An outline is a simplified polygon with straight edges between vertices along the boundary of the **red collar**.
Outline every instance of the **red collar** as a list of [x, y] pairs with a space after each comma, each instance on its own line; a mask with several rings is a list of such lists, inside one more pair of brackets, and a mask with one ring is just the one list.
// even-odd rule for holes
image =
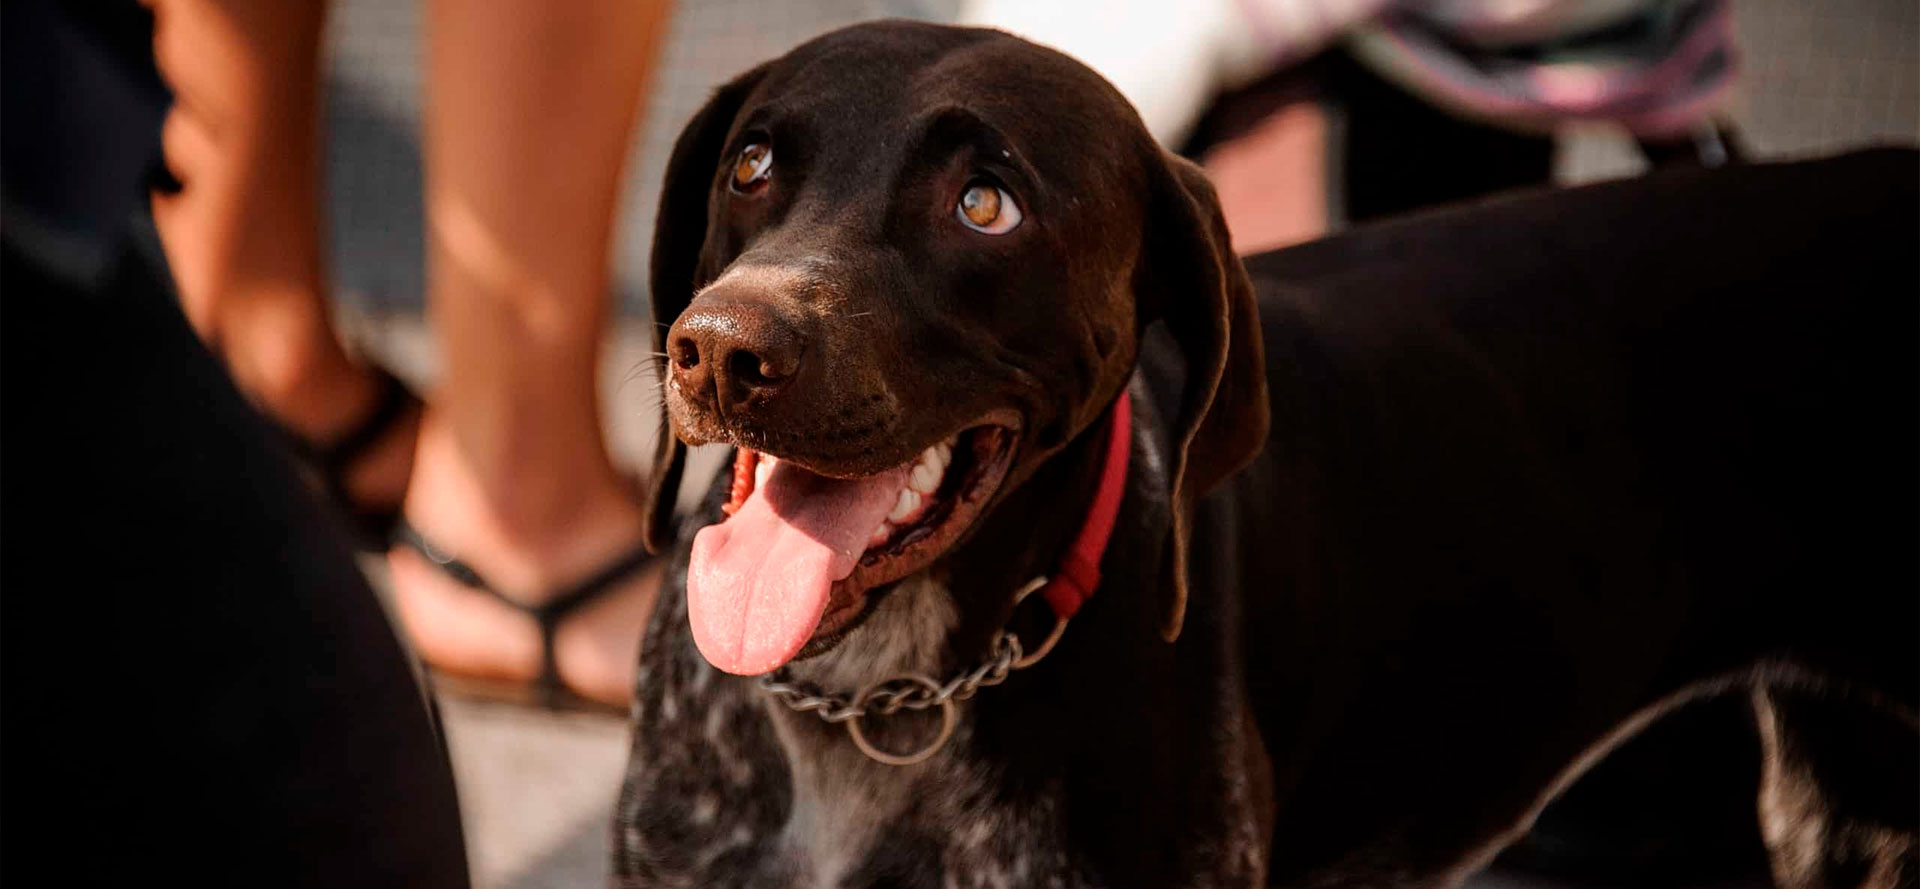
[[1099, 486], [1078, 536], [1063, 555], [1047, 583], [1039, 590], [1061, 622], [1071, 618], [1096, 590], [1101, 580], [1099, 568], [1112, 532], [1124, 493], [1130, 454], [1131, 413], [1129, 393], [1123, 389], [1110, 411], [1107, 449]]

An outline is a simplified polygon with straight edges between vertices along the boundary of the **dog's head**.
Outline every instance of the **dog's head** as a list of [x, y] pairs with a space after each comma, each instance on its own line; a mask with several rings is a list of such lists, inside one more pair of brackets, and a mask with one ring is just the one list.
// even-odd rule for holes
[[858, 619], [892, 582], [938, 562], [1010, 491], [1092, 425], [1128, 382], [1145, 326], [1162, 321], [1186, 354], [1187, 379], [1173, 435], [1173, 550], [1167, 635], [1177, 634], [1184, 606], [1186, 531], [1195, 501], [1251, 458], [1265, 438], [1267, 411], [1255, 306], [1209, 185], [1195, 167], [1158, 149], [1127, 102], [1100, 77], [1068, 57], [995, 31], [892, 22], [857, 26], [819, 38], [724, 85], [681, 133], [668, 168], [652, 255], [652, 297], [671, 433], [662, 437], [651, 494], [649, 541], [663, 546], [685, 444], [727, 442], [739, 448], [728, 519], [696, 537], [687, 587], [696, 640], [710, 661], [734, 673], [765, 673]]

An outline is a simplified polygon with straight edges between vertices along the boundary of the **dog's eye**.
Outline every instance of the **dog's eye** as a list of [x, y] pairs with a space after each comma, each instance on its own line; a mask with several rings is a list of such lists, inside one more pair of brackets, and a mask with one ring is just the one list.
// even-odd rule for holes
[[749, 144], [743, 148], [735, 164], [732, 179], [732, 187], [735, 191], [744, 192], [752, 190], [765, 182], [770, 177], [772, 158], [771, 146], [763, 141]]
[[1018, 226], [1023, 218], [1022, 212], [1010, 194], [1003, 189], [984, 181], [972, 182], [962, 195], [955, 209], [956, 217], [966, 226], [980, 232], [997, 235], [1009, 232]]

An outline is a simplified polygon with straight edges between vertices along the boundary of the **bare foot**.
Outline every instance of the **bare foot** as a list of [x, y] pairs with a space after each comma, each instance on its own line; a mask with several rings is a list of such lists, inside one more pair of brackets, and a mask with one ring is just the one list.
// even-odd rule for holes
[[[608, 468], [578, 483], [540, 483], [560, 490], [563, 506], [515, 509], [490, 495], [455, 440], [453, 432], [430, 412], [423, 424], [406, 504], [408, 518], [437, 548], [469, 565], [507, 599], [536, 608], [634, 550], [640, 540], [641, 512], [632, 488]], [[400, 619], [422, 658], [437, 669], [456, 675], [529, 684], [540, 675], [542, 656], [539, 627], [531, 616], [458, 581], [410, 547], [398, 546], [389, 553], [394, 597]], [[642, 634], [656, 597], [661, 570], [657, 561], [564, 618], [556, 629], [554, 658], [561, 682], [578, 695], [619, 708], [629, 704]], [[525, 472], [548, 474], [544, 467], [527, 467]], [[578, 473], [552, 471], [554, 478]]]

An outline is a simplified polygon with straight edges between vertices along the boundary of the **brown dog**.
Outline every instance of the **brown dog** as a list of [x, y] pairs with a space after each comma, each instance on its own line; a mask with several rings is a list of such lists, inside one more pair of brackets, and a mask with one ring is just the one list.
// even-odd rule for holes
[[[616, 868], [623, 885], [1451, 885], [1522, 834], [1548, 800], [1621, 740], [1685, 701], [1733, 687], [1783, 699], [1839, 688], [1851, 697], [1841, 745], [1891, 739], [1913, 753], [1914, 656], [1912, 376], [1885, 372], [1912, 357], [1913, 295], [1859, 279], [1911, 225], [1912, 157], [1670, 178], [1461, 210], [1254, 261], [1252, 280], [1232, 253], [1211, 189], [1196, 168], [1157, 149], [1121, 96], [1071, 59], [995, 32], [888, 22], [831, 33], [728, 83], [685, 129], [671, 160], [652, 260], [671, 435], [662, 438], [650, 535], [666, 546], [684, 444], [732, 444], [735, 464], [679, 535], [675, 562], [643, 649], [632, 760], [619, 811]], [[1822, 751], [1774, 730], [1776, 817], [1820, 829], [1774, 836], [1784, 880], [1818, 886], [1826, 862], [1893, 880], [1913, 846], [1912, 810], [1878, 784], [1823, 800]], [[1911, 804], [1913, 757], [1875, 757], [1896, 778]], [[1056, 597], [1059, 576], [1092, 588], [1087, 605]], [[1858, 522], [1864, 507], [1897, 505], [1897, 522]], [[1056, 615], [1020, 599], [1042, 577]]]

